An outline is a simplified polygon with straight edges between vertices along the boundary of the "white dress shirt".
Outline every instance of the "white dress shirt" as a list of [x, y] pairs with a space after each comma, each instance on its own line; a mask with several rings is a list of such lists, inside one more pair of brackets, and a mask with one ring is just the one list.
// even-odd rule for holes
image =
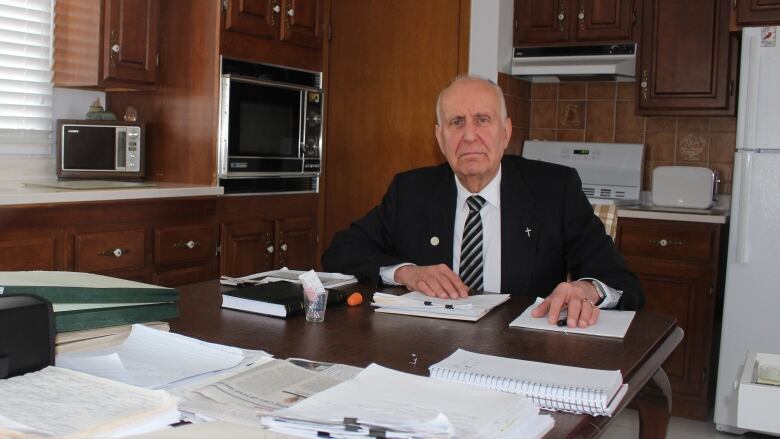
[[[452, 268], [455, 273], [459, 273], [462, 236], [469, 210], [466, 200], [471, 195], [481, 195], [486, 201], [480, 212], [483, 229], [483, 283], [485, 292], [501, 292], [501, 234], [500, 195], [501, 167], [490, 183], [477, 193], [470, 193], [455, 176], [457, 193], [454, 232], [453, 237], [453, 255]], [[582, 278], [582, 280], [598, 282], [607, 296], [598, 307], [605, 309], [615, 307], [622, 296], [622, 291], [616, 290], [596, 279], [590, 278]], [[380, 276], [385, 285], [399, 285], [394, 279], [395, 271], [402, 266], [414, 264], [408, 263], [404, 263], [393, 266], [380, 267]]]

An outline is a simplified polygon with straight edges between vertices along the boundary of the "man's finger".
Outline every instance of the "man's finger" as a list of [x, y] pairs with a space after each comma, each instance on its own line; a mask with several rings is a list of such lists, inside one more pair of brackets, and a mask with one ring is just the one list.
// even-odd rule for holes
[[581, 328], [587, 328], [591, 319], [592, 314], [595, 307], [588, 301], [583, 300], [580, 301], [581, 307], [580, 315], [578, 321], [578, 326]]
[[442, 264], [440, 267], [440, 271], [443, 277], [446, 278], [452, 287], [451, 293], [452, 291], [455, 294], [450, 294], [451, 298], [455, 299], [460, 297], [464, 297], [468, 296], [468, 288], [462, 281], [459, 276], [455, 273], [446, 265]]
[[[555, 290], [552, 295], [548, 298], [550, 301], [550, 308], [548, 314], [548, 319], [549, 323], [553, 324], [557, 324], [558, 319], [562, 309], [563, 309], [563, 300], [559, 296], [559, 294], [555, 294]], [[571, 313], [571, 310], [568, 311]]]
[[546, 315], [549, 310], [550, 306], [550, 302], [548, 297], [540, 304], [532, 310], [532, 317], [541, 317], [545, 315]]

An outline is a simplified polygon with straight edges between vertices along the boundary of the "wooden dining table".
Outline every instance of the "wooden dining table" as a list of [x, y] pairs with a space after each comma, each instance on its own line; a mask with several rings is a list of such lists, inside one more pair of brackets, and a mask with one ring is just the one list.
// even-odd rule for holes
[[[672, 316], [649, 311], [638, 311], [623, 339], [508, 327], [509, 323], [534, 301], [533, 297], [514, 296], [476, 322], [376, 313], [370, 304], [374, 289], [358, 283], [339, 288], [363, 293], [364, 300], [360, 306], [329, 305], [322, 323], [307, 322], [301, 314], [283, 319], [221, 308], [221, 292], [228, 288], [214, 280], [180, 287], [180, 317], [171, 321], [171, 331], [209, 341], [243, 348], [264, 350], [278, 358], [299, 358], [364, 367], [374, 363], [400, 371], [427, 376], [429, 366], [447, 357], [459, 348], [484, 354], [588, 368], [620, 370], [628, 387], [628, 393], [618, 408], [618, 412], [630, 404], [639, 412], [640, 438], [665, 438], [671, 409], [669, 381], [661, 366], [682, 339], [683, 333]], [[552, 411], [555, 425], [545, 438], [597, 438], [612, 421], [610, 417]], [[399, 293], [403, 290], [390, 288], [381, 291]]]

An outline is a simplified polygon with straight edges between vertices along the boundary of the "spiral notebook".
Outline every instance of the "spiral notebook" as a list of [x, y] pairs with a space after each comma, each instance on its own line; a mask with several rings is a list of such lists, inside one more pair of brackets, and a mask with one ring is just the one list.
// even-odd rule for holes
[[523, 394], [540, 407], [546, 409], [588, 414], [596, 416], [611, 416], [625, 395], [628, 389], [619, 370], [600, 370], [521, 360], [474, 353], [459, 349], [450, 356], [429, 368], [431, 378], [464, 383], [505, 392]]

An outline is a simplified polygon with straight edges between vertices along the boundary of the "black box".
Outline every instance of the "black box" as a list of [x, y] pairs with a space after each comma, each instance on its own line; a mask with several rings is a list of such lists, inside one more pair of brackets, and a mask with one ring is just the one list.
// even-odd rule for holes
[[54, 365], [55, 330], [52, 306], [49, 301], [38, 296], [22, 294], [18, 295], [0, 295], [0, 379], [6, 378], [39, 370], [50, 365]]

